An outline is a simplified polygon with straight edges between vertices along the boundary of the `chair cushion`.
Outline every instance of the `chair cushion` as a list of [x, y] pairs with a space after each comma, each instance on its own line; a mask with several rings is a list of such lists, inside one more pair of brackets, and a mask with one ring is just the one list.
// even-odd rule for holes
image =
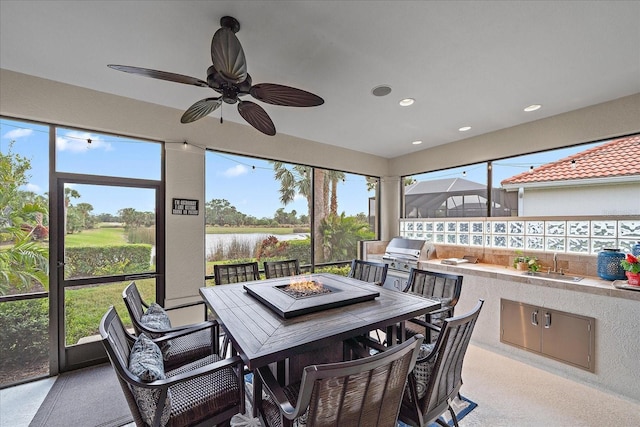
[[212, 340], [212, 333], [211, 328], [201, 330], [177, 337], [171, 340], [171, 345], [165, 348], [161, 346], [165, 363], [165, 370], [168, 371], [176, 367], [192, 361], [206, 357], [214, 353], [214, 348]]
[[[133, 346], [130, 353], [129, 360], [129, 371], [143, 382], [152, 382], [158, 380], [166, 379], [164, 368], [164, 363], [162, 353], [159, 347], [148, 337], [144, 334], [140, 334]], [[142, 417], [145, 422], [150, 425], [153, 423], [154, 416], [157, 404], [160, 394], [160, 390], [149, 389], [141, 387], [132, 386], [132, 392], [135, 398]], [[161, 420], [163, 427], [168, 422], [171, 411], [171, 396], [169, 391], [166, 398]]]
[[[213, 373], [170, 386], [172, 401], [172, 412], [168, 427], [193, 425], [221, 413], [230, 408], [240, 405], [241, 386], [236, 373], [232, 368], [225, 368]], [[224, 359], [215, 354], [168, 371], [166, 376], [171, 377], [186, 373]]]
[[435, 343], [430, 343], [428, 344], [422, 344], [419, 351], [417, 361], [413, 373], [415, 377], [418, 398], [422, 398], [425, 394], [428, 381], [433, 370], [435, 360], [434, 356], [429, 362], [419, 361], [432, 353]]
[[[280, 410], [280, 406], [272, 399], [271, 395], [265, 392], [263, 395], [262, 407], [263, 413], [269, 427], [280, 427], [283, 425], [282, 420], [282, 416]], [[283, 392], [291, 404], [295, 408], [300, 390], [300, 382], [296, 382], [283, 388]], [[293, 427], [304, 427], [307, 425], [308, 411], [308, 407], [306, 412], [292, 422]]]

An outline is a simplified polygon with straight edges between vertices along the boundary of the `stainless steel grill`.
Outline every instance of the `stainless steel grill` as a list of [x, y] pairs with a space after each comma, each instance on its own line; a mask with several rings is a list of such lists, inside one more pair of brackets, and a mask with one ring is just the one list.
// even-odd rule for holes
[[429, 255], [429, 250], [425, 248], [426, 241], [422, 240], [409, 239], [398, 237], [394, 237], [388, 244], [382, 257], [382, 261], [388, 265], [387, 279], [382, 287], [403, 291], [406, 286], [408, 279], [410, 270], [419, 266], [419, 261], [428, 259]]

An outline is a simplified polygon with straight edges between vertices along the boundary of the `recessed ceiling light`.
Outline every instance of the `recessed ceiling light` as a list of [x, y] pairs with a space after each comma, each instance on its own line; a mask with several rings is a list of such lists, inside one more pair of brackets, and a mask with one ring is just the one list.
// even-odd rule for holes
[[465, 132], [471, 129], [471, 127], [469, 126], [463, 126], [465, 127], [460, 127], [458, 130], [461, 132]]
[[530, 112], [535, 111], [541, 108], [541, 105], [539, 104], [533, 104], [524, 108], [525, 113], [526, 112]]
[[381, 85], [374, 87], [372, 90], [372, 94], [379, 97], [388, 95], [391, 91], [391, 87], [387, 85]]
[[415, 140], [417, 141], [413, 141], [412, 144], [414, 145], [418, 145], [422, 144], [423, 141], [419, 140]]
[[411, 98], [406, 98], [399, 101], [399, 105], [402, 106], [408, 106], [412, 105], [415, 101], [415, 99]]

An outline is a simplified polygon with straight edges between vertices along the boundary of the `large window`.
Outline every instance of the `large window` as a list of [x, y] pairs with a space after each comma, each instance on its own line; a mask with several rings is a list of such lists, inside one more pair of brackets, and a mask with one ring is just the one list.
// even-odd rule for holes
[[639, 152], [640, 136], [635, 135], [600, 142], [530, 154], [404, 177], [404, 218], [435, 218], [538, 216], [584, 215], [639, 215], [640, 209], [636, 201], [639, 173], [636, 166], [629, 168], [629, 153]]
[[206, 155], [206, 243], [207, 277], [212, 276], [214, 263], [258, 261], [261, 267], [264, 261], [293, 258], [298, 259], [305, 272], [320, 264], [344, 263], [356, 257], [358, 241], [375, 238], [375, 212], [371, 211], [371, 200], [375, 199], [378, 179], [337, 171], [314, 168], [306, 166], [208, 151]]

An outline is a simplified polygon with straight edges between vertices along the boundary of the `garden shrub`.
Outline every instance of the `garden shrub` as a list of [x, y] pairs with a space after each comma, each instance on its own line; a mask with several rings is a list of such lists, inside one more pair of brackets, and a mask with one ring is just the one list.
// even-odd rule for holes
[[346, 265], [342, 266], [328, 266], [318, 267], [314, 270], [317, 272], [328, 273], [332, 273], [338, 275], [344, 276], [347, 277], [351, 267], [350, 263]]
[[12, 367], [44, 362], [48, 361], [49, 341], [48, 326], [49, 322], [48, 315], [48, 298], [42, 298], [29, 300], [0, 303], [0, 349], [2, 353], [0, 360], [0, 370], [4, 371]]
[[284, 254], [284, 259], [298, 259], [301, 266], [302, 265], [307, 265], [311, 263], [310, 255], [311, 251], [311, 239], [305, 239], [303, 240], [292, 240], [288, 241], [289, 244]]
[[150, 270], [151, 250], [153, 246], [146, 244], [129, 244], [125, 245], [118, 245], [95, 247], [75, 247], [67, 248], [65, 253], [67, 278], [88, 277], [115, 274], [144, 272]]

